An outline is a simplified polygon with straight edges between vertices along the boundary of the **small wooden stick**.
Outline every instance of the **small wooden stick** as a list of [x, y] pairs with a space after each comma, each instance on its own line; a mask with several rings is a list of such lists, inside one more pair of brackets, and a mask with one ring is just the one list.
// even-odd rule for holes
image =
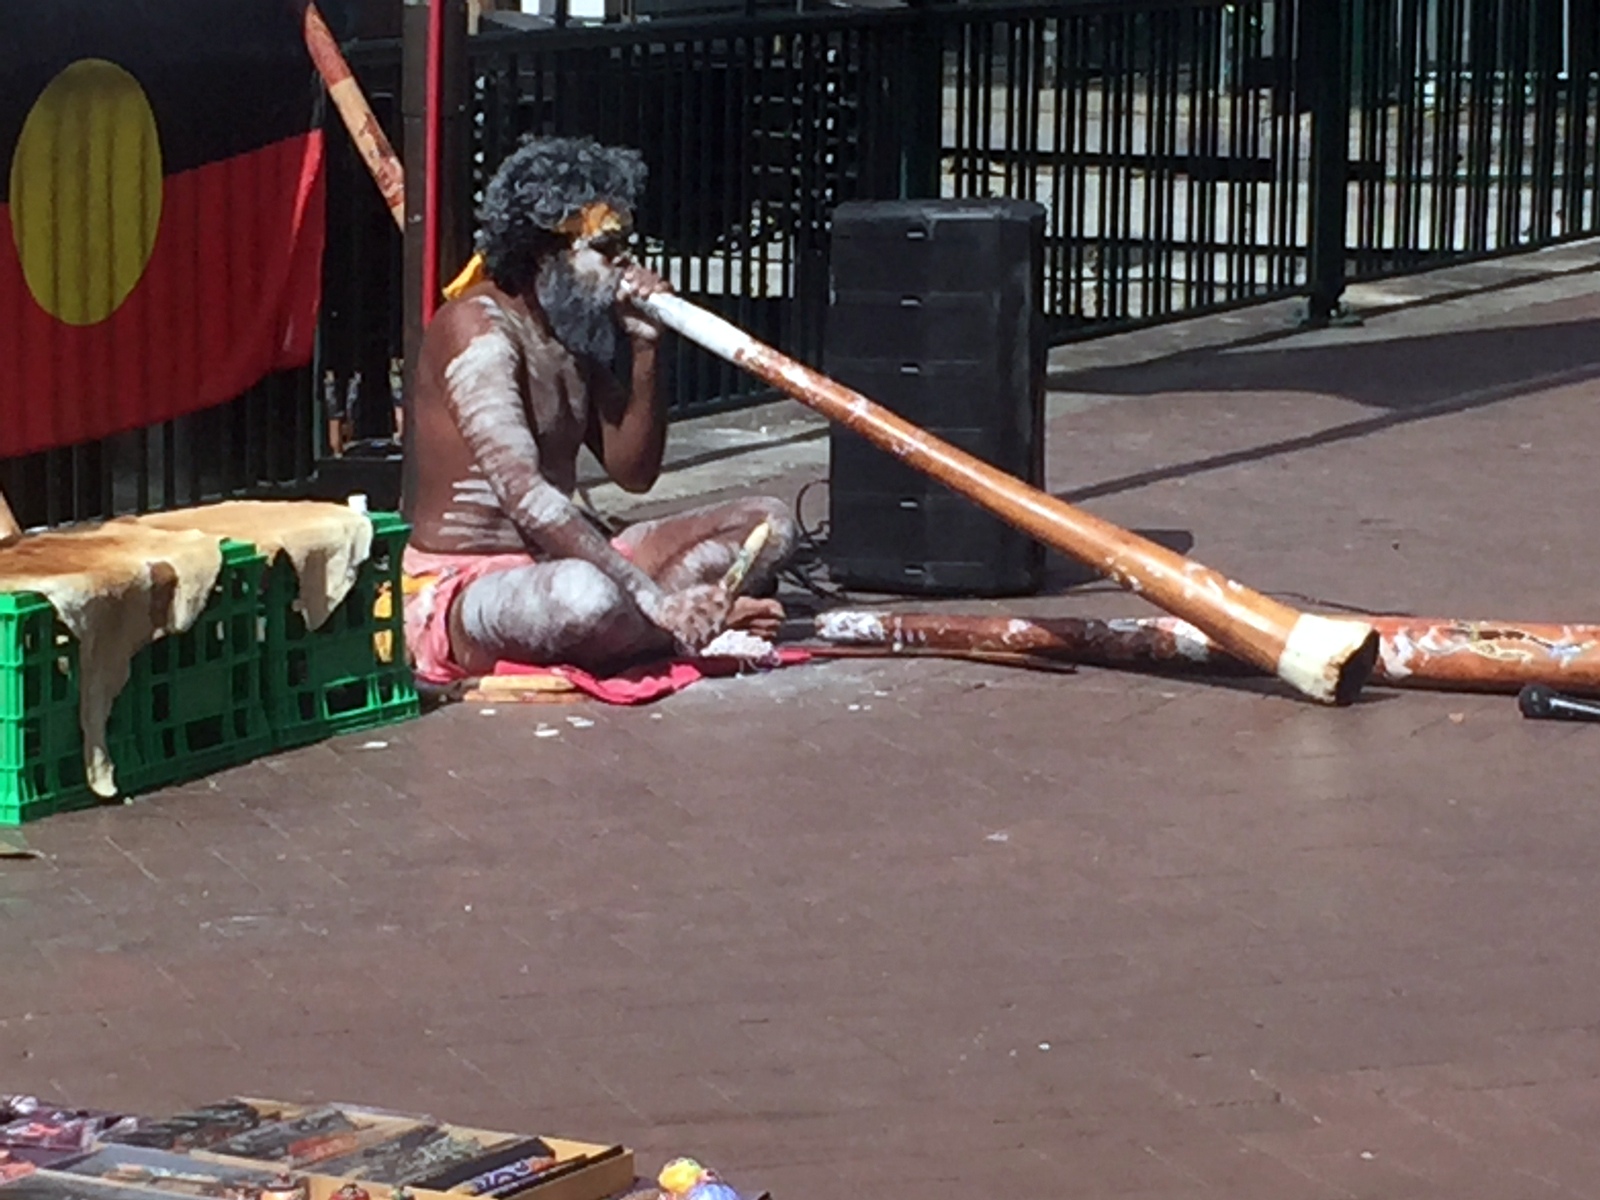
[[469, 684], [466, 693], [467, 698], [490, 699], [510, 699], [531, 693], [554, 694], [565, 694], [579, 691], [570, 681], [553, 674], [511, 675], [485, 675]]
[[756, 560], [770, 538], [770, 523], [764, 519], [748, 536], [734, 562], [724, 576], [722, 583], [730, 601], [737, 596]]

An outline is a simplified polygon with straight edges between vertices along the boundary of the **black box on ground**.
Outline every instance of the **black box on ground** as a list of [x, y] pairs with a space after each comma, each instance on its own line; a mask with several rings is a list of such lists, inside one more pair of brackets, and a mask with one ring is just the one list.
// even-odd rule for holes
[[[830, 302], [825, 333], [824, 368], [828, 374], [923, 428], [1034, 486], [1042, 486], [1045, 351], [1042, 305], [1044, 208], [1029, 201], [973, 199], [850, 202], [833, 213]], [[837, 426], [831, 440], [829, 568], [834, 579], [847, 586], [904, 594], [1015, 595], [1038, 590], [1043, 577], [1044, 548], [967, 500]]]

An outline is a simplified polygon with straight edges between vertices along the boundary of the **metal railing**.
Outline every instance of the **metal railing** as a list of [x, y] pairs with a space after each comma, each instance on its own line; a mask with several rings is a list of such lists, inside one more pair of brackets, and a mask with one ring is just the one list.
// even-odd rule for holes
[[1046, 307], [1058, 338], [1302, 291], [1306, 285], [1309, 209], [1306, 187], [1309, 141], [1300, 81], [1292, 66], [1299, 4], [1275, 0], [1233, 2], [1115, 3], [1020, 8], [997, 15], [973, 5], [939, 13], [945, 50], [941, 193], [948, 195], [1005, 195], [1037, 200], [1048, 210]]
[[[1005, 194], [1038, 200], [1048, 209], [1046, 309], [1056, 341], [1272, 298], [1308, 296], [1313, 319], [1330, 314], [1346, 282], [1600, 234], [1600, 21], [1590, 0], [1077, 0], [940, 3], [886, 9], [730, 15], [487, 33], [469, 41], [471, 135], [464, 161], [451, 164], [475, 196], [501, 159], [528, 133], [587, 134], [642, 149], [652, 173], [640, 219], [644, 257], [685, 293], [801, 358], [817, 361], [827, 299], [829, 214], [844, 199]], [[29, 518], [54, 520], [256, 489], [305, 477], [322, 433], [310, 375], [272, 383], [230, 406], [141, 435], [0, 465], [0, 479]], [[329, 244], [320, 363], [341, 395], [358, 374], [369, 424], [357, 436], [382, 436], [390, 408], [390, 365], [401, 355], [401, 247], [337, 123], [330, 125]], [[762, 394], [736, 371], [691, 347], [678, 346], [671, 367], [675, 416], [746, 402]], [[398, 144], [399, 45], [353, 46], [351, 62]]]
[[1352, 111], [1347, 239], [1352, 277], [1373, 277], [1600, 233], [1600, 19], [1591, 0], [1365, 0], [1355, 4], [1345, 47]]
[[[1048, 209], [1046, 310], [1056, 341], [1273, 298], [1310, 296], [1313, 317], [1327, 316], [1346, 282], [1600, 233], [1600, 21], [1582, 0], [1027, 0], [1021, 3], [924, 3], [892, 8], [583, 25], [484, 36], [473, 41], [473, 193], [525, 133], [585, 133], [642, 148], [653, 168], [641, 220], [647, 259], [686, 293], [805, 359], [817, 358], [827, 291], [828, 216], [838, 201], [918, 195], [1004, 195], [1036, 199]], [[679, 348], [672, 395], [677, 414], [703, 412], [760, 394], [728, 367], [691, 348]], [[399, 70], [395, 48], [374, 47], [360, 69], [371, 79]]]

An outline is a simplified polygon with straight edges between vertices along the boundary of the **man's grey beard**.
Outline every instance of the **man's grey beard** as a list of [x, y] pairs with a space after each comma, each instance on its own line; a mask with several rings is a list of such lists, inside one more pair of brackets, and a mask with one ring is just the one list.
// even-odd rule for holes
[[574, 355], [588, 357], [603, 365], [611, 366], [617, 354], [619, 325], [614, 311], [616, 279], [612, 274], [577, 270], [569, 254], [557, 253], [548, 257], [540, 268], [535, 287], [537, 298], [557, 340]]

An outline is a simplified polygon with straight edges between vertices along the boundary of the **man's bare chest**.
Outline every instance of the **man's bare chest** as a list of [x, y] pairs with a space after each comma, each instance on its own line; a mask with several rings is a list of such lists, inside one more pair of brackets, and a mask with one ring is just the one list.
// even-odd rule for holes
[[591, 402], [586, 374], [579, 362], [565, 349], [547, 337], [517, 329], [513, 339], [519, 353], [519, 387], [524, 413], [539, 449], [541, 463], [550, 482], [563, 483], [574, 473], [576, 460], [588, 433]]

